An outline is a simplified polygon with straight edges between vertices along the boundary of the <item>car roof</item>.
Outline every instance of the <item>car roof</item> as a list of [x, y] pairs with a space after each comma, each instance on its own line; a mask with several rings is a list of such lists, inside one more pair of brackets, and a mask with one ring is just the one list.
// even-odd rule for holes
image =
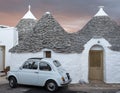
[[52, 62], [55, 60], [51, 58], [44, 58], [34, 57], [32, 58], [27, 59], [30, 60], [39, 60], [43, 61]]
[[43, 60], [41, 61], [53, 62], [55, 60], [51, 58], [44, 58], [40, 60]]
[[57, 61], [57, 60], [50, 58], [45, 58], [33, 57], [34, 58], [30, 58], [27, 60], [32, 60], [32, 61], [36, 60], [39, 61], [43, 61], [44, 63], [44, 61], [51, 64], [52, 65], [54, 65], [54, 63], [52, 62], [56, 61]]
[[44, 58], [33, 57], [35, 58], [30, 58], [27, 60], [32, 59], [36, 59], [40, 60]]

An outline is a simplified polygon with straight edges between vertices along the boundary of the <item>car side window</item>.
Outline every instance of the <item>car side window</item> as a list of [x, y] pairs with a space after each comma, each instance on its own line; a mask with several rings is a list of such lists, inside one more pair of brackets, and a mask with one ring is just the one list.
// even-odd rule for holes
[[34, 61], [32, 62], [33, 61], [29, 61], [25, 62], [25, 64], [23, 65], [23, 69], [37, 69], [38, 67], [38, 63]]
[[52, 70], [50, 66], [50, 65], [45, 62], [40, 62], [39, 65], [39, 69], [42, 71], [51, 71]]

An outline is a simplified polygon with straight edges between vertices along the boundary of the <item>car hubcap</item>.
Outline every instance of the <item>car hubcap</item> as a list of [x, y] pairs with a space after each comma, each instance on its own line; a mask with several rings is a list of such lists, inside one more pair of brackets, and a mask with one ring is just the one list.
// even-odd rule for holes
[[54, 91], [55, 89], [55, 84], [53, 83], [49, 83], [48, 86], [48, 88], [50, 91]]
[[13, 86], [14, 81], [11, 79], [10, 82], [10, 86]]

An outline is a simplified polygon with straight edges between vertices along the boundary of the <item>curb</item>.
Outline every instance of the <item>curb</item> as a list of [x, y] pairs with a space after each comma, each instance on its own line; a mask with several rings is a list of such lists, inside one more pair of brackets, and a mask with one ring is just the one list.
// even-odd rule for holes
[[[70, 84], [69, 87], [70, 90], [76, 90], [74, 91], [79, 90], [77, 91], [84, 90], [99, 90], [97, 89], [102, 90], [106, 90], [110, 89], [113, 90], [120, 89], [120, 84], [109, 84], [101, 85], [97, 85], [83, 84]], [[119, 92], [118, 91], [118, 93], [119, 93]]]

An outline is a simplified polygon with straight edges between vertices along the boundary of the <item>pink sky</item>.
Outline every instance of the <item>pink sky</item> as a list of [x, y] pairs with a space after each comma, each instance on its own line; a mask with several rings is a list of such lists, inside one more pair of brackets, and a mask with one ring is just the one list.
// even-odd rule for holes
[[[47, 11], [49, 11], [53, 14], [54, 18], [58, 21], [65, 30], [69, 32], [75, 32], [79, 30], [95, 15], [98, 10], [98, 6], [102, 5], [106, 7], [103, 9], [107, 12], [110, 17], [119, 23], [120, 15], [120, 10], [119, 12], [120, 6], [120, 0], [31, 0], [30, 3], [32, 7], [31, 12], [35, 15], [37, 19], [40, 19], [43, 14]], [[24, 15], [27, 11], [28, 10], [29, 0], [0, 0], [0, 25], [16, 26], [19, 21]]]

